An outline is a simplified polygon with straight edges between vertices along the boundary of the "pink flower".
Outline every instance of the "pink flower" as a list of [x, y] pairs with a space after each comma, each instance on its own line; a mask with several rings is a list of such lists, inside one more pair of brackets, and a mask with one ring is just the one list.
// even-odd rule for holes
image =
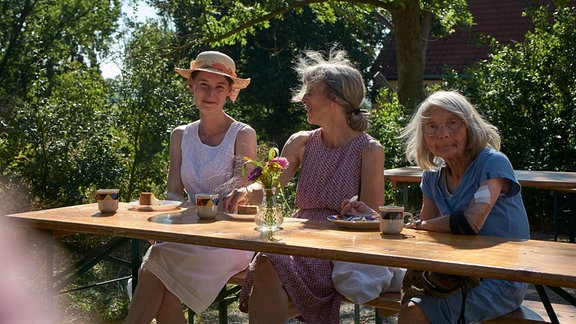
[[279, 164], [282, 169], [285, 169], [288, 165], [288, 160], [286, 158], [282, 157], [277, 157], [273, 159], [272, 158], [271, 162], [274, 162]]

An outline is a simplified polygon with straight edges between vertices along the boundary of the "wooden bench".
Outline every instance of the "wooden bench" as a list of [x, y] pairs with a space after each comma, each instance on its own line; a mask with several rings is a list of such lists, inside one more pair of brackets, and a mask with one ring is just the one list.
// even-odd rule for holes
[[[482, 323], [489, 324], [518, 324], [523, 323], [527, 324], [532, 323], [551, 323], [547, 313], [541, 301], [524, 300], [521, 307], [512, 312], [493, 320], [485, 321]], [[377, 298], [362, 305], [375, 307], [377, 311], [376, 323], [381, 323], [380, 317], [388, 317], [397, 314], [400, 308], [400, 293], [394, 293], [388, 292], [381, 295]], [[557, 316], [560, 323], [576, 323], [576, 309], [573, 305], [553, 303], [552, 306]], [[355, 323], [359, 323], [359, 318], [356, 317]], [[345, 298], [343, 301], [353, 303]]]
[[[542, 302], [538, 301], [525, 300], [520, 308], [510, 313], [493, 320], [485, 321], [482, 323], [489, 324], [518, 324], [523, 323], [527, 324], [532, 323], [552, 323], [548, 320], [548, 316]], [[397, 314], [400, 308], [400, 293], [387, 292], [382, 294], [377, 298], [362, 305], [374, 307], [377, 309], [376, 323], [381, 323], [381, 317], [388, 317]], [[560, 323], [576, 323], [576, 309], [573, 305], [559, 304], [552, 304]], [[355, 316], [355, 323], [359, 323], [359, 317]], [[344, 302], [354, 303], [351, 300], [343, 299]]]
[[[489, 324], [515, 324], [546, 323], [550, 323], [548, 316], [542, 302], [538, 301], [524, 300], [522, 306], [518, 309], [510, 313], [493, 320], [485, 321], [482, 323]], [[241, 287], [244, 282], [246, 275], [246, 271], [242, 271], [231, 277], [214, 302], [218, 305], [219, 313], [219, 323], [224, 324], [228, 322], [227, 315], [227, 307], [232, 303], [238, 300]], [[400, 308], [400, 293], [396, 292], [387, 292], [382, 294], [377, 298], [361, 305], [365, 306], [375, 307], [375, 321], [377, 324], [382, 323], [382, 318], [393, 316], [399, 312]], [[552, 305], [560, 323], [576, 323], [576, 307], [569, 305], [553, 303]], [[360, 323], [359, 312], [360, 305], [355, 304], [355, 324]], [[193, 312], [189, 309], [189, 323], [193, 324]], [[354, 303], [343, 297], [342, 301], [348, 303]], [[228, 287], [230, 285], [234, 287]]]
[[[400, 308], [400, 293], [396, 292], [387, 292], [382, 294], [377, 298], [373, 300], [367, 302], [361, 305], [367, 306], [374, 307], [375, 311], [375, 324], [382, 324], [382, 318], [390, 317], [398, 313]], [[354, 320], [355, 324], [360, 323], [360, 305], [357, 304], [344, 297], [343, 297], [342, 301], [348, 303], [353, 303], [355, 308], [354, 315]]]
[[[494, 324], [521, 323], [551, 323], [547, 313], [541, 301], [524, 300], [521, 308], [501, 317], [484, 323]], [[561, 323], [576, 323], [576, 308], [572, 305], [567, 304], [551, 303], [560, 324]]]

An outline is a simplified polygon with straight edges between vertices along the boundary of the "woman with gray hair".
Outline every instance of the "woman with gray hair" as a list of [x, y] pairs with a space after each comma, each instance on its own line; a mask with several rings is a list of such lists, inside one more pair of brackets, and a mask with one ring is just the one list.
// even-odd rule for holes
[[[409, 226], [416, 229], [468, 235], [485, 235], [505, 237], [512, 239], [528, 239], [530, 234], [528, 221], [520, 192], [521, 188], [517, 180], [512, 166], [507, 157], [500, 151], [500, 136], [496, 127], [485, 120], [464, 96], [454, 91], [440, 91], [431, 95], [422, 103], [401, 135], [406, 144], [406, 157], [424, 170], [421, 185], [423, 200], [419, 221]], [[525, 296], [527, 284], [502, 280], [482, 279], [476, 287], [458, 287], [450, 296], [438, 297], [415, 290], [408, 271], [403, 284], [403, 302], [399, 316], [399, 323], [459, 323], [480, 322], [501, 316], [519, 307]], [[434, 274], [423, 272], [425, 280], [433, 281]]]
[[[482, 235], [497, 236], [520, 240], [529, 239], [529, 224], [520, 192], [521, 188], [509, 159], [500, 150], [500, 136], [496, 127], [485, 120], [464, 96], [454, 91], [437, 91], [422, 102], [401, 135], [406, 144], [406, 158], [423, 169], [421, 188], [423, 195], [423, 203], [418, 220], [407, 227], [415, 229], [469, 235]], [[469, 277], [461, 278], [464, 284], [451, 280], [438, 280], [447, 277], [437, 273], [408, 270], [405, 275], [402, 290], [402, 303], [398, 323], [461, 323], [480, 322], [501, 316], [514, 310], [520, 306], [525, 296], [527, 286], [523, 283]], [[349, 205], [363, 211], [367, 208], [360, 201]]]
[[[305, 106], [308, 123], [320, 126], [313, 131], [301, 131], [292, 135], [284, 145], [281, 155], [290, 162], [280, 177], [280, 185], [285, 186], [300, 169], [300, 174], [296, 190], [295, 204], [299, 209], [292, 217], [326, 222], [329, 215], [339, 214], [350, 198], [356, 196], [367, 205], [375, 209], [384, 203], [384, 151], [380, 143], [364, 132], [368, 126], [368, 113], [360, 108], [366, 91], [360, 72], [354, 68], [343, 51], [332, 51], [326, 60], [319, 52], [309, 51], [302, 56], [295, 68], [302, 81], [302, 87], [295, 92], [293, 100], [301, 102]], [[282, 323], [295, 316], [307, 323], [338, 323], [341, 298], [332, 282], [332, 263], [328, 260], [264, 253], [259, 253], [251, 263], [240, 297], [240, 310], [249, 312], [250, 323]], [[236, 191], [227, 197], [224, 208], [231, 211], [246, 200], [246, 195], [241, 191]]]

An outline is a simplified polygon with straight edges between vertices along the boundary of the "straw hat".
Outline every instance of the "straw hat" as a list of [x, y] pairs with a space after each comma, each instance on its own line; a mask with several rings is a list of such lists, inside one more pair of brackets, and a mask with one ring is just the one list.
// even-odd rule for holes
[[199, 54], [195, 60], [191, 61], [190, 65], [190, 69], [185, 69], [175, 68], [175, 71], [183, 77], [189, 79], [193, 71], [203, 71], [213, 73], [227, 77], [233, 80], [232, 88], [232, 92], [229, 97], [233, 101], [235, 101], [240, 90], [246, 88], [249, 84], [251, 80], [250, 78], [244, 79], [238, 78], [235, 72], [235, 62], [227, 55], [217, 51], [204, 51]]

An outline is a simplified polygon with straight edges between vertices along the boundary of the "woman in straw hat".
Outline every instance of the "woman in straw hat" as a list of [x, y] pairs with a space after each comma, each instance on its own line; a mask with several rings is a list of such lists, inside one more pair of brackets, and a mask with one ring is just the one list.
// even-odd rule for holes
[[[176, 69], [176, 72], [188, 80], [189, 89], [194, 93], [194, 102], [199, 111], [200, 119], [187, 125], [179, 126], [172, 131], [170, 142], [170, 167], [168, 177], [168, 199], [185, 201], [184, 192], [192, 199], [196, 193], [206, 192], [227, 193], [234, 187], [244, 185], [241, 174], [242, 157], [256, 158], [256, 133], [249, 125], [236, 121], [223, 110], [227, 96], [234, 102], [240, 90], [248, 86], [251, 80], [238, 78], [235, 72], [235, 63], [228, 55], [214, 51], [201, 52], [190, 64], [190, 69]], [[133, 296], [129, 313], [127, 323], [150, 323], [154, 317], [158, 323], [186, 323], [180, 302], [183, 302], [197, 314], [203, 312], [214, 300], [219, 292], [231, 276], [245, 269], [253, 256], [253, 252], [165, 242], [153, 244], [147, 252], [140, 270], [139, 281]]]

